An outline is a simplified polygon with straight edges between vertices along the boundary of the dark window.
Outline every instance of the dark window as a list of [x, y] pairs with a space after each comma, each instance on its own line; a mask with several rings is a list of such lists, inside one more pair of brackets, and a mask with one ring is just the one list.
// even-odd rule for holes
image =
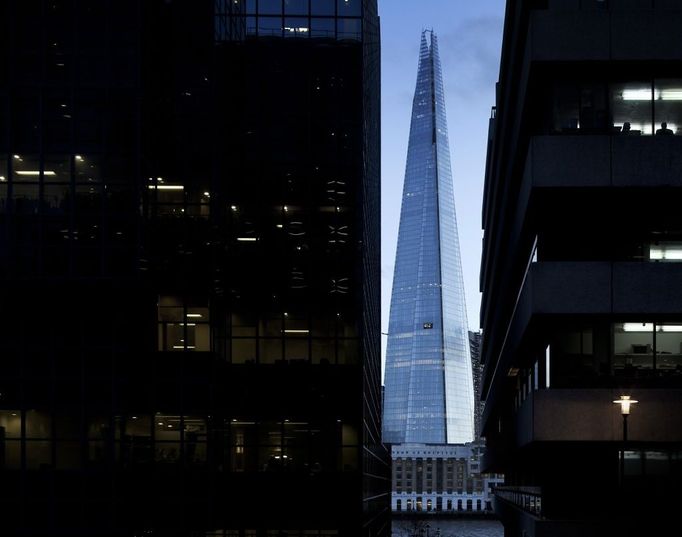
[[337, 7], [339, 16], [361, 16], [362, 12], [362, 0], [337, 0]]
[[258, 17], [258, 35], [262, 37], [282, 37], [282, 21], [281, 17]]
[[[284, 0], [284, 6], [285, 14], [296, 15], [306, 15], [308, 12], [308, 0]], [[316, 0], [312, 0], [313, 3], [316, 3]]]
[[278, 15], [282, 13], [282, 0], [259, 0], [258, 4], [259, 14], [267, 14]]
[[335, 0], [311, 0], [311, 13], [314, 17], [316, 15], [327, 16], [331, 16], [335, 15]]
[[337, 21], [337, 39], [341, 40], [360, 41], [362, 36], [361, 34], [362, 30], [362, 23], [361, 19], [345, 19], [339, 18]]

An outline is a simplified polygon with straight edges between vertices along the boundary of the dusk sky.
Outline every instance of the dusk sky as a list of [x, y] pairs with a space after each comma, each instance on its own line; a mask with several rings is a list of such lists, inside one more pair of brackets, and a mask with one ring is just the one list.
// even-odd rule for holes
[[[390, 301], [412, 102], [416, 80], [421, 30], [432, 27], [437, 35], [445, 85], [446, 105], [458, 226], [465, 284], [469, 328], [478, 331], [480, 299], [478, 280], [481, 251], [481, 208], [487, 140], [488, 123], [498, 74], [505, 1], [501, 0], [379, 0], [382, 40], [382, 332], [388, 332]], [[385, 355], [386, 336], [382, 340], [382, 348]]]

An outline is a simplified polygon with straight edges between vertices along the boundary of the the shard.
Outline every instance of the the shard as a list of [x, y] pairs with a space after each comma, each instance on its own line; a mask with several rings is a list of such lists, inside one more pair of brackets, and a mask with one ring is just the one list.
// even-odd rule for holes
[[463, 282], [456, 219], [442, 76], [436, 34], [425, 30], [422, 34], [418, 73], [412, 113], [392, 294], [386, 360], [383, 441], [390, 444], [409, 443], [464, 443], [474, 441], [474, 395]]

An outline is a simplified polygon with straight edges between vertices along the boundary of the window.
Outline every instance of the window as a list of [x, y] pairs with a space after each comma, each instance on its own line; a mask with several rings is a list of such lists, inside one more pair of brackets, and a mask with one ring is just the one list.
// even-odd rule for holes
[[314, 17], [315, 15], [322, 16], [335, 16], [335, 0], [311, 0], [311, 13]]
[[649, 245], [649, 260], [656, 262], [678, 262], [682, 261], [682, 241], [657, 241]]
[[258, 35], [262, 37], [282, 37], [282, 21], [281, 17], [258, 17]]
[[358, 17], [362, 15], [362, 4], [361, 0], [337, 0], [337, 7], [339, 16], [356, 16]]
[[555, 334], [551, 346], [553, 369], [552, 368], [553, 383], [570, 381], [597, 375], [593, 352], [593, 332], [591, 328], [577, 328], [564, 328]]
[[362, 30], [362, 23], [361, 19], [345, 19], [339, 18], [337, 21], [337, 39], [341, 40], [360, 41], [362, 36], [361, 34]]
[[614, 348], [613, 367], [615, 375], [632, 376], [636, 377], [678, 375], [682, 373], [682, 324], [671, 323], [627, 322], [614, 324], [613, 329]]
[[655, 117], [654, 122], [657, 135], [677, 135], [682, 134], [682, 79], [656, 79], [654, 82], [654, 113]]
[[259, 14], [282, 14], [282, 0], [259, 0], [258, 4]]
[[558, 81], [554, 82], [551, 98], [552, 108], [551, 132], [567, 134], [604, 134], [609, 133], [633, 136], [655, 134], [659, 136], [682, 134], [682, 79], [660, 79], [625, 80], [608, 82], [588, 82]]
[[616, 83], [611, 85], [611, 102], [614, 127], [622, 133], [632, 135], [649, 135], [653, 134], [651, 119], [652, 115], [652, 90], [651, 83], [647, 81], [638, 82]]
[[[284, 0], [284, 8], [285, 14], [298, 15], [307, 15], [308, 11], [308, 0]], [[313, 3], [316, 3], [316, 0], [313, 0]]]
[[613, 367], [615, 375], [640, 376], [653, 370], [653, 355], [654, 337], [653, 324], [644, 322], [614, 323], [613, 334], [614, 353], [613, 360]]
[[682, 374], [682, 324], [656, 324], [655, 345], [656, 350], [655, 359], [655, 367], [659, 375], [670, 375], [674, 374], [678, 375]]
[[396, 510], [398, 511], [402, 511], [402, 501], [401, 499], [397, 499], [396, 506]]
[[158, 304], [158, 351], [210, 351], [211, 344], [210, 339], [209, 310], [205, 303], [189, 300], [183, 300], [176, 296], [160, 296]]
[[286, 17], [284, 25], [284, 38], [307, 38], [310, 34], [310, 30], [307, 18], [296, 18]]
[[336, 35], [336, 29], [335, 20], [331, 18], [311, 18], [311, 38], [334, 39]]

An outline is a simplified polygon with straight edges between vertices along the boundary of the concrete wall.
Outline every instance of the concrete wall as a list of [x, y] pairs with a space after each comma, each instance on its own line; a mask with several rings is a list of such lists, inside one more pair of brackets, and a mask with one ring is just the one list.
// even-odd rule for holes
[[635, 389], [627, 391], [611, 389], [551, 389], [534, 391], [524, 403], [517, 415], [517, 437], [520, 446], [532, 442], [621, 442], [623, 432], [622, 416], [618, 407], [612, 401], [618, 399], [620, 395], [629, 395], [640, 402], [634, 406], [628, 421], [628, 441], [653, 443], [660, 442], [682, 442], [682, 414], [674, 411], [682, 406], [682, 389]]

